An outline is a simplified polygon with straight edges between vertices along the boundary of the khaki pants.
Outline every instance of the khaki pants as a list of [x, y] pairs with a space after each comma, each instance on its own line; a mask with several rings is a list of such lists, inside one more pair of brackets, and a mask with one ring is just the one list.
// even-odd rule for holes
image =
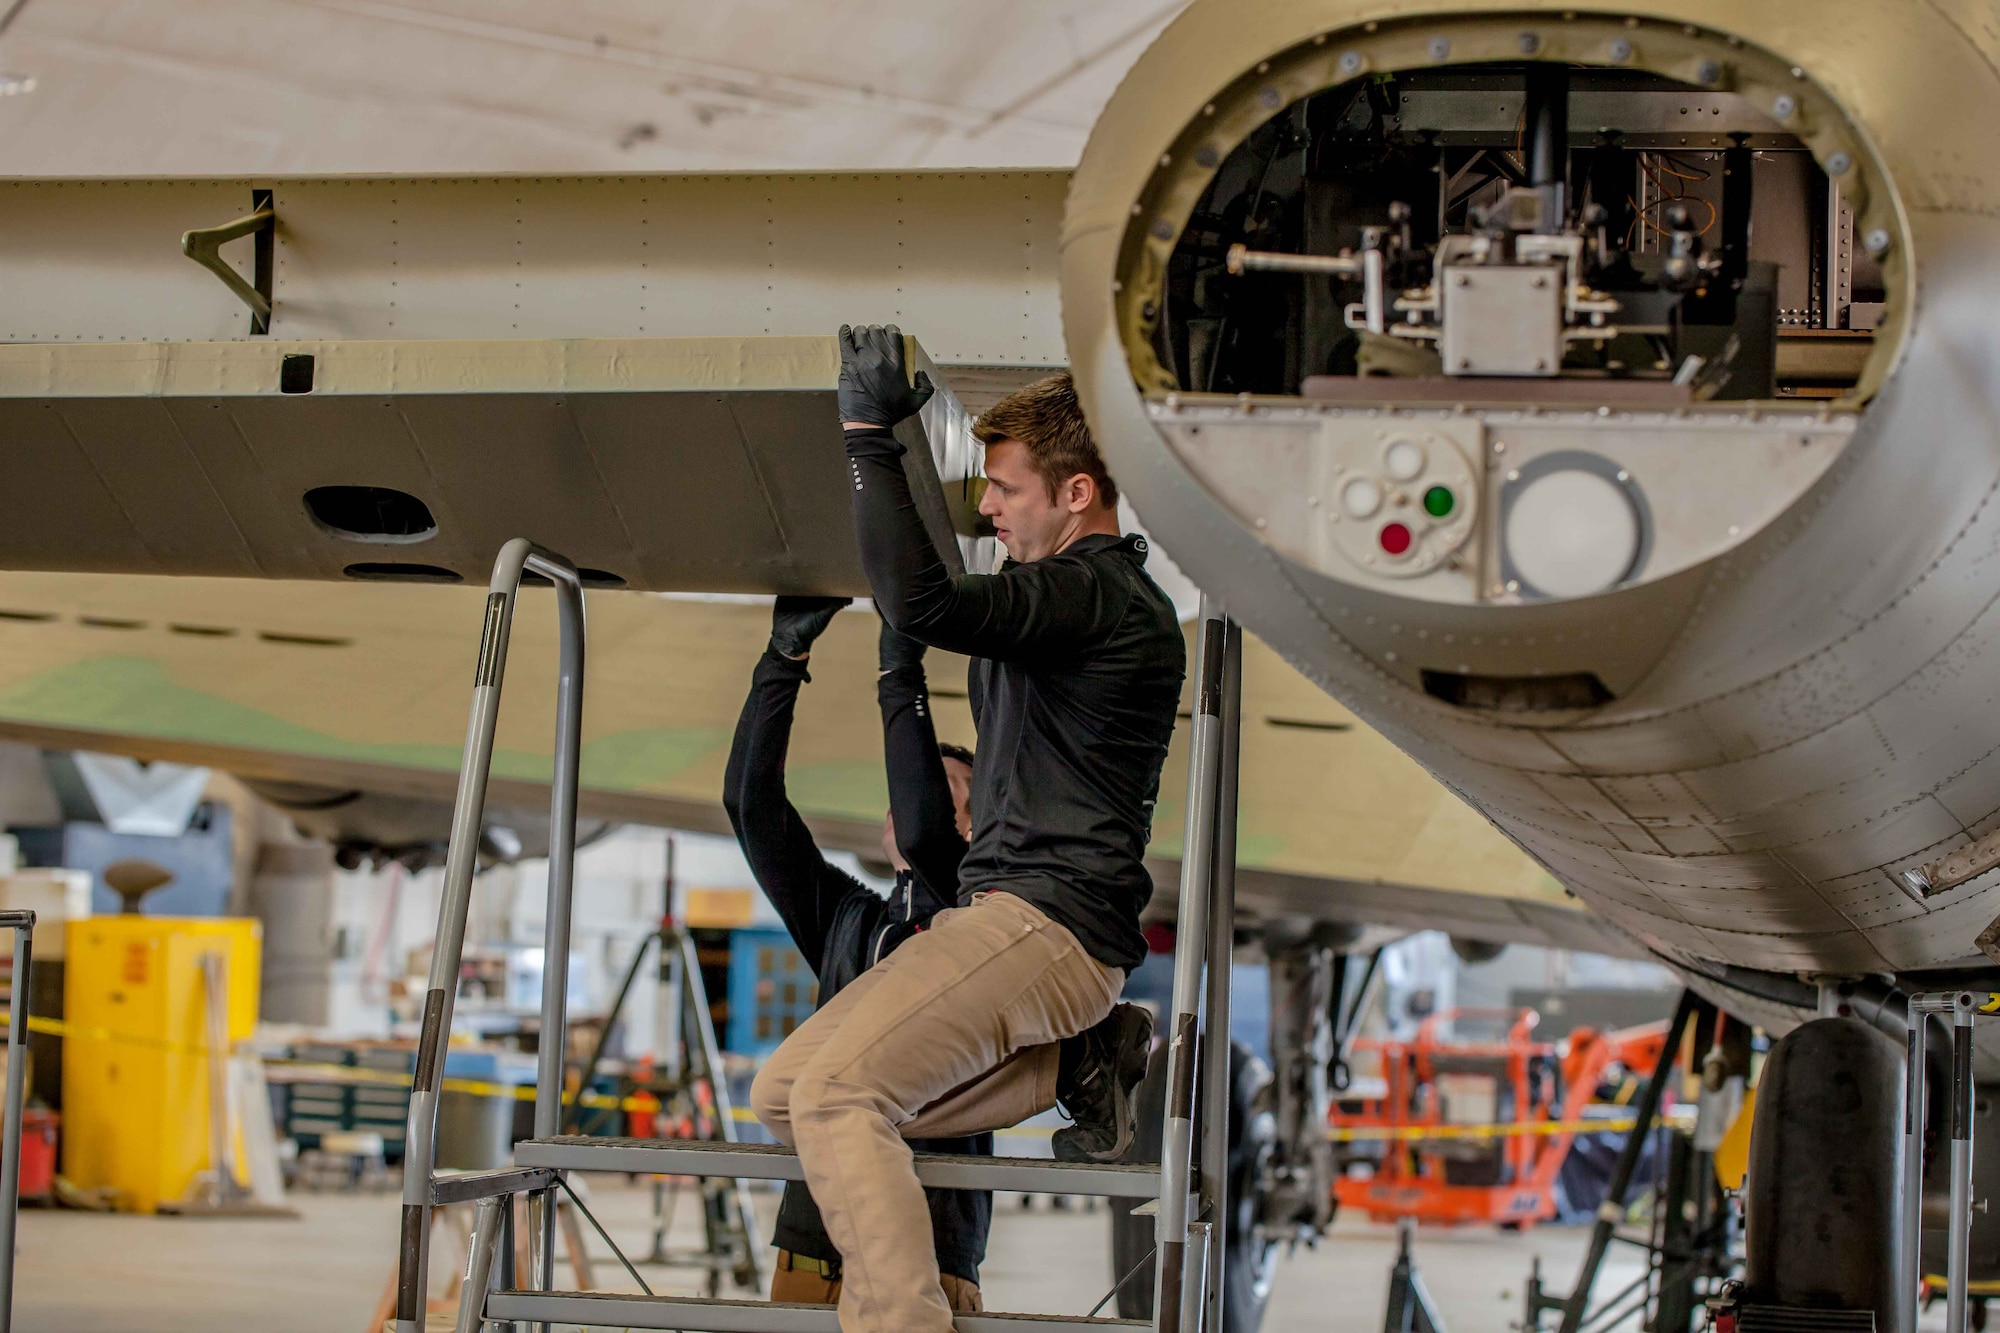
[[[792, 1257], [788, 1251], [779, 1249], [769, 1299], [775, 1303], [833, 1304], [839, 1303], [843, 1283], [842, 1276], [826, 1277], [823, 1272], [791, 1267]], [[958, 1313], [980, 1313], [984, 1308], [981, 1290], [976, 1284], [952, 1274], [940, 1274], [941, 1290], [952, 1311]]]
[[952, 1312], [940, 1284], [926, 1200], [904, 1137], [951, 1137], [1007, 1127], [1054, 1105], [1059, 1040], [1086, 1030], [1108, 1014], [1123, 986], [1124, 972], [1093, 960], [1066, 929], [1017, 896], [977, 894], [971, 906], [938, 914], [933, 925], [841, 991], [782, 1043], [757, 1076], [751, 1092], [755, 1113], [776, 1138], [795, 1147], [830, 1237], [844, 1258], [839, 1314], [844, 1333], [949, 1333]]

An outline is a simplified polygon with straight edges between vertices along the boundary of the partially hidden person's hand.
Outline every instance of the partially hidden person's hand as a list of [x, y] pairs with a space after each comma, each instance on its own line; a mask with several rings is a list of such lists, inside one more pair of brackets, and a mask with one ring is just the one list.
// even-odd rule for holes
[[904, 338], [897, 325], [853, 327], [842, 325], [838, 335], [842, 363], [837, 386], [837, 402], [842, 422], [889, 428], [920, 410], [935, 391], [928, 377], [920, 371], [912, 382], [906, 367]]
[[925, 651], [925, 645], [895, 629], [886, 619], [881, 622], [878, 650], [880, 672], [884, 675], [906, 668], [921, 669]]
[[837, 613], [853, 601], [850, 597], [795, 595], [780, 595], [775, 599], [770, 647], [781, 656], [795, 660], [803, 659]]

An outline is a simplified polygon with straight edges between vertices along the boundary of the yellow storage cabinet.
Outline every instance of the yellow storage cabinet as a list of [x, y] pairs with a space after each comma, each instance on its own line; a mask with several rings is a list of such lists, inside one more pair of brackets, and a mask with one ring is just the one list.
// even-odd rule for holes
[[68, 922], [64, 1017], [71, 1030], [63, 1057], [63, 1160], [65, 1176], [80, 1187], [114, 1189], [124, 1210], [150, 1213], [185, 1194], [196, 1175], [210, 1166], [210, 1086], [207, 1059], [207, 1003], [201, 958], [217, 950], [226, 957], [227, 1029], [231, 1045], [250, 1036], [257, 1022], [261, 953], [261, 923], [252, 919], [104, 916]]

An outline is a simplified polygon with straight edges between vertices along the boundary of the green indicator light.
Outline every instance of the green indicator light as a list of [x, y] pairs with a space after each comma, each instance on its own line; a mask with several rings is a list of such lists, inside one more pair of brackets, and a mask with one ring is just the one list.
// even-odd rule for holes
[[1440, 485], [1429, 488], [1423, 496], [1423, 505], [1426, 511], [1431, 517], [1441, 519], [1451, 514], [1455, 507], [1455, 496], [1449, 488]]

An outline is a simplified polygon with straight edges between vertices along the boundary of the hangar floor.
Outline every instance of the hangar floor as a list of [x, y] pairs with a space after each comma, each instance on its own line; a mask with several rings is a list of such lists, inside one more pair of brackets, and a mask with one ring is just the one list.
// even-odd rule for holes
[[[299, 1221], [170, 1219], [29, 1210], [22, 1214], [16, 1328], [71, 1333], [209, 1333], [218, 1328], [285, 1330], [289, 1333], [361, 1333], [387, 1279], [394, 1251], [398, 1207], [395, 1195], [294, 1194]], [[1081, 1314], [1109, 1287], [1105, 1212], [1052, 1211], [1044, 1198], [1023, 1212], [1017, 1196], [1001, 1196], [985, 1274], [988, 1305], [998, 1310]], [[1422, 1233], [1417, 1248], [1419, 1264], [1447, 1325], [1457, 1333], [1502, 1333], [1519, 1317], [1519, 1297], [1531, 1258], [1538, 1253], [1553, 1281], [1566, 1285], [1580, 1260], [1586, 1232], [1545, 1228], [1523, 1235], [1477, 1230]], [[1378, 1333], [1395, 1242], [1392, 1229], [1344, 1219], [1317, 1252], [1302, 1251], [1282, 1265], [1265, 1328], [1277, 1333]], [[617, 1176], [592, 1179], [592, 1208], [628, 1253], [645, 1250], [650, 1226], [650, 1190]], [[600, 1284], [635, 1291], [604, 1246], [592, 1236]], [[642, 1270], [656, 1290], [695, 1290], [687, 1271]], [[1602, 1280], [1621, 1286], [1639, 1271], [1631, 1258], [1615, 1254]], [[697, 1235], [690, 1208], [680, 1216], [682, 1239]], [[760, 1210], [775, 1208], [775, 1194], [759, 1194]]]

